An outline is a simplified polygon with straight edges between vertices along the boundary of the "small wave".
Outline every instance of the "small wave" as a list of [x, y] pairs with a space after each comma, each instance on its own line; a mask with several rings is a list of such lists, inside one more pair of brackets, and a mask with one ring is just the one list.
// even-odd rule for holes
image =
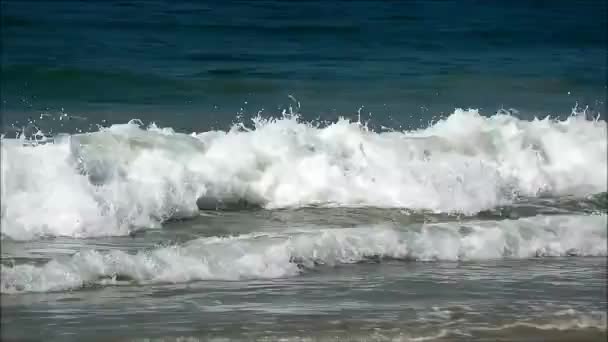
[[14, 239], [31, 239], [43, 236], [62, 236], [83, 237], [128, 234], [132, 229], [159, 227], [165, 220], [196, 215], [198, 210], [235, 207], [294, 208], [311, 206], [404, 208], [437, 212], [456, 212], [471, 214], [512, 203], [515, 198], [540, 196], [585, 198], [592, 194], [605, 193], [607, 188], [607, 133], [605, 121], [589, 120], [582, 115], [573, 116], [564, 121], [544, 120], [524, 121], [508, 115], [498, 114], [488, 118], [473, 110], [458, 110], [447, 118], [421, 130], [401, 132], [372, 132], [360, 124], [343, 120], [321, 127], [301, 122], [295, 117], [272, 120], [256, 119], [254, 129], [236, 125], [229, 131], [212, 131], [187, 135], [154, 126], [142, 130], [137, 123], [115, 125], [97, 132], [56, 138], [54, 143], [31, 147], [16, 140], [2, 139], [2, 234]]
[[24, 264], [12, 266], [3, 265], [1, 269], [2, 293], [42, 292], [72, 289], [93, 284], [118, 284], [122, 282], [151, 283], [177, 283], [198, 280], [230, 280], [291, 277], [321, 265], [329, 266], [387, 259], [431, 261], [438, 260], [474, 260], [555, 256], [606, 256], [606, 215], [574, 216], [552, 216], [493, 222], [481, 221], [464, 224], [442, 223], [397, 229], [383, 226], [364, 228], [294, 230], [273, 234], [256, 233], [230, 237], [201, 238], [181, 244], [131, 254], [118, 250], [105, 251], [85, 250], [65, 259], [54, 259], [42, 266]]
[[402, 321], [373, 324], [364, 321], [350, 320], [339, 321], [341, 326], [337, 327], [326, 321], [299, 322], [298, 329], [283, 331], [259, 331], [255, 329], [247, 329], [246, 334], [242, 331], [231, 331], [229, 337], [203, 335], [183, 336], [150, 337], [133, 338], [132, 342], [187, 342], [210, 341], [276, 341], [311, 342], [351, 340], [387, 342], [444, 341], [510, 341], [514, 340], [539, 341], [587, 341], [606, 340], [606, 314], [602, 312], [571, 310], [574, 312], [568, 317], [560, 317], [547, 313], [534, 318], [523, 319], [511, 318], [505, 324], [493, 326], [497, 322], [467, 322], [462, 320], [431, 325]]

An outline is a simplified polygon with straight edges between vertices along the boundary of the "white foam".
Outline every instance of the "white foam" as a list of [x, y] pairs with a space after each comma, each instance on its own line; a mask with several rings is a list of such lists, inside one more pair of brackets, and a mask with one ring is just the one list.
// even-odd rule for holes
[[605, 312], [590, 311], [586, 313], [571, 309], [569, 314], [554, 314], [550, 316], [535, 320], [531, 319], [510, 323], [494, 327], [476, 327], [470, 330], [489, 331], [496, 331], [522, 327], [543, 330], [556, 330], [560, 331], [580, 329], [589, 329], [591, 328], [605, 331], [607, 327], [607, 316]]
[[211, 279], [233, 280], [257, 278], [274, 278], [294, 276], [302, 272], [302, 267], [309, 268], [322, 264], [330, 266], [339, 264], [359, 262], [373, 257], [428, 261], [437, 260], [474, 260], [573, 255], [606, 256], [606, 215], [586, 216], [553, 216], [491, 222], [445, 223], [399, 228], [377, 226], [364, 228], [334, 229], [287, 230], [282, 233], [265, 234], [259, 233], [224, 238], [216, 237], [195, 239], [184, 244], [131, 254], [117, 250], [102, 252], [94, 250], [83, 251], [65, 259], [55, 259], [40, 267], [28, 265], [2, 266], [1, 271], [2, 292], [10, 293], [28, 291], [40, 292], [77, 288], [90, 283], [114, 283], [117, 276], [126, 277], [140, 283], [159, 282], [175, 283]]
[[586, 120], [581, 114], [562, 121], [545, 120], [523, 121], [507, 115], [481, 116], [474, 110], [457, 110], [450, 117], [427, 128], [415, 131], [374, 133], [357, 124], [342, 120], [323, 128], [315, 127], [292, 118], [268, 121], [257, 120], [253, 130], [240, 129], [237, 125], [229, 132], [216, 131], [187, 135], [155, 127], [143, 130], [133, 123], [112, 126], [99, 132], [58, 139], [54, 143], [32, 147], [6, 139], [2, 139], [2, 233], [14, 239], [30, 239], [45, 235], [74, 237], [127, 234], [132, 227], [157, 227], [169, 217], [196, 215], [197, 205], [210, 206], [242, 200], [269, 208], [321, 205], [396, 207], [472, 213], [510, 202], [514, 195], [535, 196], [539, 194], [583, 196], [607, 191], [607, 127], [605, 121]]

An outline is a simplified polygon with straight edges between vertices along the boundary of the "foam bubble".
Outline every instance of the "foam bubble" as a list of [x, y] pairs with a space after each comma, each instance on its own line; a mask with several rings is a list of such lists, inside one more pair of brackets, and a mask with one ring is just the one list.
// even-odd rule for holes
[[1, 266], [2, 292], [11, 293], [27, 291], [42, 292], [77, 288], [92, 283], [116, 283], [120, 281], [133, 281], [139, 283], [176, 283], [209, 279], [229, 280], [288, 277], [297, 275], [307, 269], [323, 265], [330, 266], [386, 258], [427, 261], [440, 260], [475, 260], [577, 255], [606, 256], [606, 215], [585, 216], [550, 216], [493, 222], [475, 221], [464, 223], [441, 223], [398, 228], [383, 226], [341, 229], [301, 229], [269, 234], [256, 233], [224, 238], [218, 237], [201, 238], [182, 244], [131, 254], [118, 250], [105, 251], [85, 250], [67, 258], [57, 258], [41, 266], [26, 265]]
[[510, 202], [516, 196], [563, 195], [585, 196], [607, 191], [607, 127], [604, 121], [587, 120], [582, 116], [573, 116], [564, 121], [545, 120], [523, 121], [511, 116], [498, 114], [488, 118], [473, 110], [457, 110], [449, 117], [425, 129], [405, 132], [371, 132], [359, 124], [342, 120], [322, 128], [299, 122], [294, 117], [275, 120], [256, 120], [254, 129], [234, 128], [227, 132], [213, 131], [188, 135], [153, 126], [144, 131], [134, 123], [113, 126], [98, 132], [57, 139], [53, 145], [25, 146], [17, 140], [2, 139], [2, 234], [14, 239], [30, 239], [42, 236], [69, 236], [78, 237], [128, 234], [130, 230], [142, 227], [158, 227], [168, 218], [195, 216], [199, 208], [214, 208], [236, 204], [251, 204], [269, 208], [308, 206], [312, 205], [398, 207], [446, 212], [474, 213]]

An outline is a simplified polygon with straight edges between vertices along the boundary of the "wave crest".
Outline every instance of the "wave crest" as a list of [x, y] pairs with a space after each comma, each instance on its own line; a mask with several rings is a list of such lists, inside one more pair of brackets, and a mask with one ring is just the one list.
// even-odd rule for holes
[[607, 191], [607, 122], [573, 116], [564, 121], [544, 120], [524, 121], [508, 115], [481, 116], [476, 110], [456, 110], [451, 116], [425, 129], [402, 132], [372, 132], [357, 123], [341, 120], [322, 128], [303, 123], [292, 117], [275, 120], [256, 120], [254, 130], [236, 126], [228, 131], [212, 131], [187, 135], [154, 126], [144, 129], [133, 123], [112, 126], [97, 132], [57, 138], [53, 144], [25, 146], [18, 140], [2, 139], [2, 234], [14, 239], [30, 239], [42, 236], [66, 236], [81, 237], [128, 234], [130, 230], [139, 227], [157, 227], [167, 219], [196, 215], [198, 209], [213, 209], [241, 205], [251, 205], [269, 208], [312, 206], [357, 206], [394, 207], [447, 212], [474, 213], [508, 203], [520, 196], [584, 196]]
[[431, 261], [440, 260], [454, 261], [557, 256], [606, 256], [606, 215], [572, 216], [564, 215], [492, 222], [480, 221], [460, 224], [442, 223], [396, 228], [377, 226], [364, 228], [289, 230], [282, 233], [258, 233], [229, 237], [199, 238], [180, 245], [161, 247], [132, 254], [117, 250], [104, 251], [86, 250], [63, 259], [54, 259], [40, 267], [27, 264], [1, 267], [1, 291], [6, 293], [25, 292], [42, 292], [77, 288], [91, 284], [118, 284], [122, 282], [153, 283], [177, 283], [198, 280], [233, 280], [259, 278], [276, 278], [292, 276], [319, 265], [329, 266], [387, 259]]

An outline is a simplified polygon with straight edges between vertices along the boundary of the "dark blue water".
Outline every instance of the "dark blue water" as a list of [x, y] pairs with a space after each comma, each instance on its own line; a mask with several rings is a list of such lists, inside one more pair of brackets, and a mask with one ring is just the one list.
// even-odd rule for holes
[[[228, 1], [3, 1], [2, 6], [2, 108], [4, 131], [28, 118], [39, 120], [42, 112], [57, 116], [64, 111], [76, 121], [62, 124], [67, 131], [75, 127], [94, 129], [98, 123], [126, 121], [134, 117], [183, 130], [225, 127], [239, 115], [276, 115], [294, 103], [287, 95], [293, 95], [301, 104], [300, 113], [307, 119], [333, 120], [339, 116], [355, 118], [358, 109], [374, 123], [396, 128], [425, 126], [433, 116], [449, 114], [457, 107], [476, 108], [489, 115], [500, 109], [517, 109], [520, 116], [568, 115], [573, 106], [590, 107], [590, 112], [605, 112], [606, 77], [607, 1]], [[38, 123], [51, 131], [63, 130], [51, 122]]]

